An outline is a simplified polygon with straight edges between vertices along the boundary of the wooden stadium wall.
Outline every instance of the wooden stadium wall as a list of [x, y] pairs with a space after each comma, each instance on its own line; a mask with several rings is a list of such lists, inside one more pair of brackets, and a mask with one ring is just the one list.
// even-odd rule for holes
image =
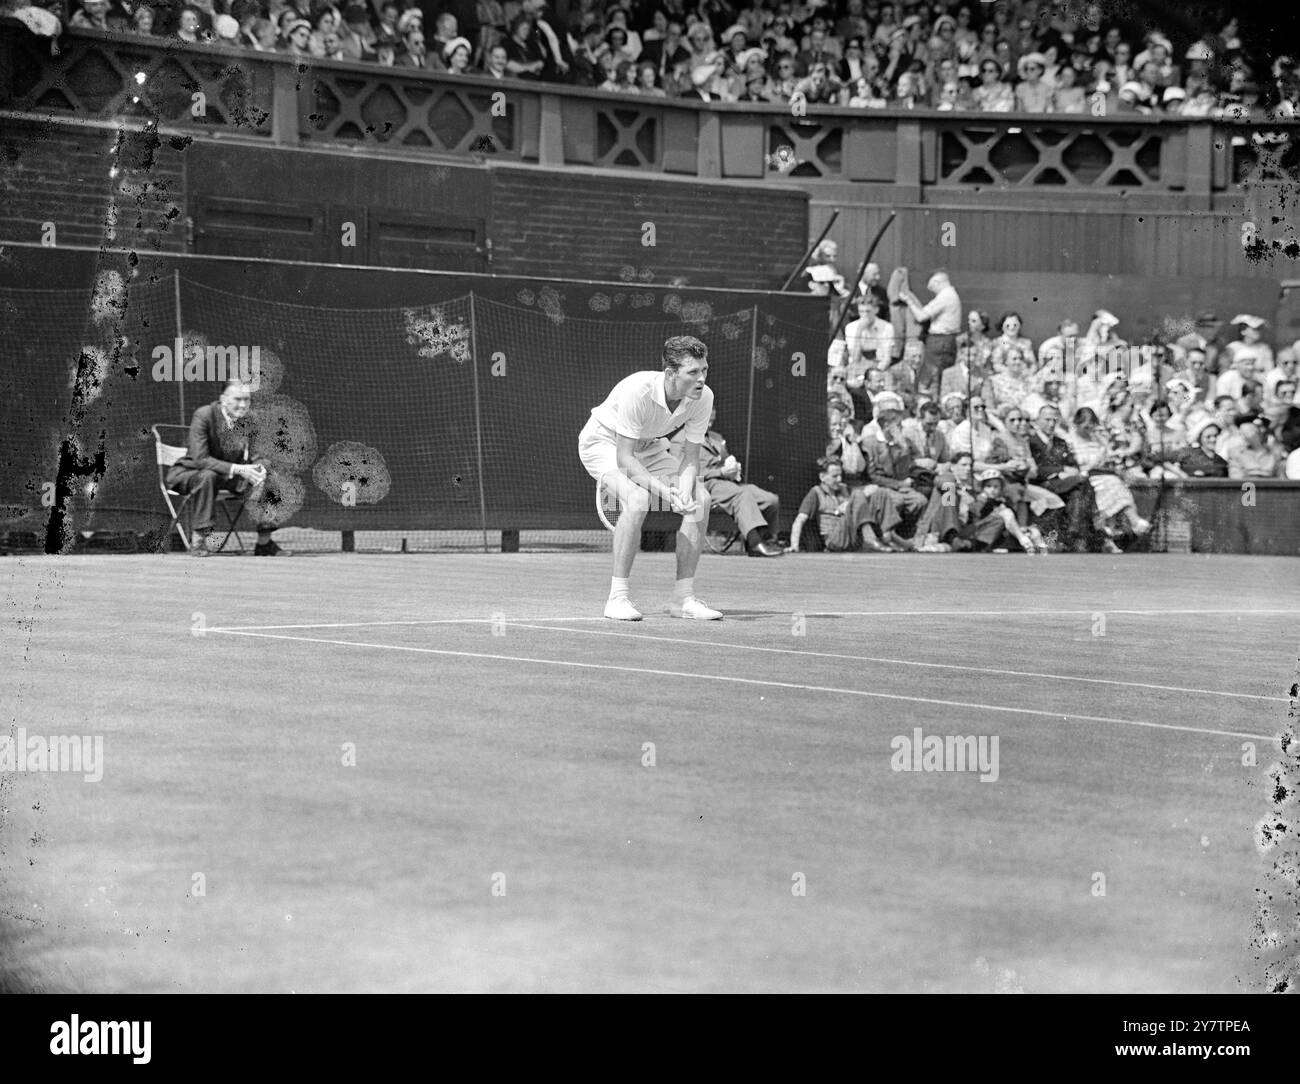
[[[840, 212], [828, 236], [840, 245], [839, 267], [849, 276], [863, 257], [868, 243], [893, 210], [898, 216], [884, 236], [874, 258], [887, 281], [891, 269], [901, 264], [915, 270], [913, 288], [922, 287], [932, 268], [947, 267], [966, 305], [998, 313], [1014, 309], [1024, 316], [1027, 335], [1036, 341], [1055, 333], [1058, 322], [1067, 316], [1086, 323], [1096, 308], [1108, 308], [1124, 319], [1119, 333], [1136, 338], [1168, 317], [1185, 317], [1210, 308], [1226, 319], [1243, 310], [1272, 319], [1277, 314], [1282, 282], [1297, 272], [1283, 256], [1253, 261], [1245, 256], [1241, 242], [1241, 219], [1212, 214], [1135, 212], [1118, 207], [1046, 208], [1041, 205], [1007, 206], [1015, 194], [988, 191], [985, 206], [863, 205], [844, 189], [839, 203], [819, 191], [811, 207], [810, 235], [817, 236], [836, 207]], [[1288, 312], [1283, 328], [1274, 323], [1280, 341], [1289, 343], [1300, 336], [1300, 325]]]
[[115, 243], [143, 250], [438, 270], [763, 290], [777, 288], [802, 257], [807, 244], [808, 197], [798, 188], [686, 181], [659, 176], [423, 160], [386, 155], [264, 147], [183, 136], [133, 137], [116, 178], [109, 175], [118, 131], [105, 126], [9, 120], [0, 134], [1, 242], [46, 243], [47, 224], [53, 224], [53, 244], [98, 245], [104, 241], [110, 196], [116, 193], [120, 209], [113, 227]]

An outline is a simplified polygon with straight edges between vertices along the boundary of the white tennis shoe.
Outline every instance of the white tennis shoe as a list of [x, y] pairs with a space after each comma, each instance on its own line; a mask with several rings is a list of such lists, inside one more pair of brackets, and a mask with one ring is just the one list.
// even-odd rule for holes
[[640, 621], [644, 617], [627, 596], [619, 596], [608, 600], [604, 610], [604, 617], [608, 619], [627, 621]]
[[700, 620], [720, 620], [724, 617], [722, 613], [709, 607], [701, 600], [692, 596], [680, 602], [674, 601], [668, 606], [668, 614], [673, 617]]

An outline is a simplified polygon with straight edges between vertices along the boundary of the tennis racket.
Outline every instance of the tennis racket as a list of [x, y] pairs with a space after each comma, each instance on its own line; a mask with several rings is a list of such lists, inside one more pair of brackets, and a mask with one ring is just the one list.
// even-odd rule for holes
[[605, 527], [611, 531], [615, 531], [621, 510], [621, 502], [614, 490], [606, 486], [602, 478], [596, 483], [596, 508], [598, 516]]
[[[622, 511], [622, 504], [615, 490], [606, 486], [602, 478], [596, 485], [596, 508], [598, 516], [604, 526], [611, 531], [615, 530]], [[675, 514], [684, 514], [675, 509], [663, 508], [657, 498], [651, 495], [651, 510], [673, 511]], [[688, 512], [693, 511], [693, 507], [684, 511]]]

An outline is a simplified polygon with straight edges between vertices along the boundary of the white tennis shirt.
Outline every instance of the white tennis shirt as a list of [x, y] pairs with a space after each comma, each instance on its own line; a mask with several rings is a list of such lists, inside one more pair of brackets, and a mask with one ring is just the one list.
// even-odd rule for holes
[[613, 435], [620, 434], [646, 443], [665, 437], [684, 425], [681, 437], [693, 443], [702, 443], [707, 432], [714, 399], [713, 390], [706, 385], [699, 399], [683, 398], [674, 411], [668, 410], [665, 392], [665, 372], [661, 370], [635, 372], [616, 384], [604, 402], [591, 410], [592, 417]]

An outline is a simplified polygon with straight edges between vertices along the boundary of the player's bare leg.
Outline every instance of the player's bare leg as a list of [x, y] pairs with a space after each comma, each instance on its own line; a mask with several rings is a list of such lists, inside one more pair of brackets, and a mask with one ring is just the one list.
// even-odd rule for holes
[[703, 485], [697, 482], [695, 492], [696, 507], [695, 513], [683, 516], [676, 538], [676, 579], [673, 602], [669, 608], [670, 616], [703, 620], [719, 620], [724, 615], [704, 604], [694, 595], [694, 577], [700, 559], [703, 536], [707, 527], [711, 505], [710, 495]]
[[605, 475], [604, 482], [605, 486], [617, 495], [621, 511], [613, 534], [613, 574], [610, 595], [605, 608], [605, 616], [617, 620], [640, 620], [642, 616], [630, 599], [629, 582], [632, 566], [640, 545], [641, 530], [650, 506], [650, 493], [620, 472]]

